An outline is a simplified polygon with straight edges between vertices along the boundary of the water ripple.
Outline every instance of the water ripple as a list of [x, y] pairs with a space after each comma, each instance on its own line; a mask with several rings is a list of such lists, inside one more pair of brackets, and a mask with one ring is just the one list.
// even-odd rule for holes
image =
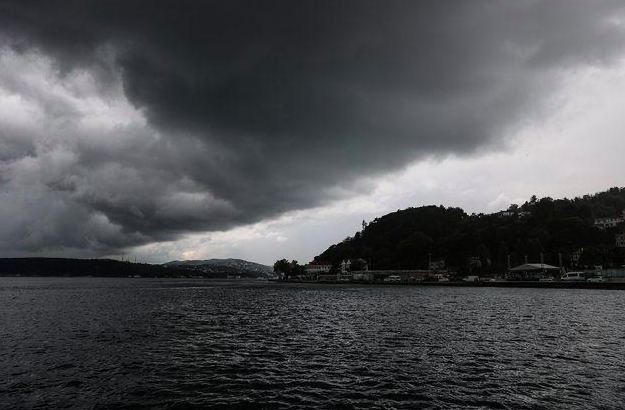
[[625, 407], [625, 328], [621, 325], [625, 304], [624, 291], [469, 288], [407, 288], [401, 287], [288, 285], [259, 282], [184, 280], [133, 280], [85, 278], [0, 278], [0, 409], [42, 408], [93, 409], [205, 409], [369, 408], [390, 409], [620, 409]]

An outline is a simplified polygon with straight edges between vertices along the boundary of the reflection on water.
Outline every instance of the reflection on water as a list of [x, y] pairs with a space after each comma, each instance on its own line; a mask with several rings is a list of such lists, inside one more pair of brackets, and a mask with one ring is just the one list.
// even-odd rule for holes
[[43, 278], [0, 278], [0, 408], [140, 408], [175, 409], [202, 408], [329, 408], [622, 409], [625, 402], [625, 292], [619, 291], [373, 286], [290, 285], [261, 282], [153, 279]]

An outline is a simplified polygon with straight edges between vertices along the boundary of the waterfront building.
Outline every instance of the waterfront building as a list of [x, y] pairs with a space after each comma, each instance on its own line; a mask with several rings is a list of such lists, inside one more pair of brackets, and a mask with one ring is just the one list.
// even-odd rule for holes
[[367, 261], [363, 259], [346, 259], [341, 262], [340, 267], [340, 273], [344, 274], [351, 271], [352, 269], [360, 271], [366, 271], [369, 269]]
[[594, 226], [600, 229], [605, 229], [609, 228], [616, 227], [620, 224], [625, 222], [625, 210], [623, 210], [621, 216], [617, 217], [597, 218], [594, 221]]
[[594, 226], [600, 229], [605, 229], [615, 227], [619, 224], [623, 222], [623, 218], [617, 217], [609, 218], [599, 218], [595, 219], [594, 224]]
[[304, 266], [305, 272], [308, 274], [324, 274], [330, 272], [331, 268], [331, 264], [329, 263], [312, 261], [314, 262], [309, 263]]
[[390, 276], [399, 277], [400, 281], [409, 282], [418, 282], [428, 280], [436, 280], [443, 281], [449, 277], [449, 272], [446, 271], [437, 273], [429, 270], [364, 270], [360, 271], [352, 271], [351, 274], [353, 280], [360, 281], [381, 282], [386, 280]]
[[560, 273], [560, 268], [558, 267], [542, 263], [527, 263], [510, 269], [506, 275], [506, 280], [535, 280], [547, 278], [552, 278]]

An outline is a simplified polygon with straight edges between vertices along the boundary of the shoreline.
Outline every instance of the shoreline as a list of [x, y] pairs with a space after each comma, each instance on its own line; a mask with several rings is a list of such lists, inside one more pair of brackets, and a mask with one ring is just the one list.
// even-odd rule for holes
[[573, 282], [559, 281], [549, 282], [527, 281], [513, 281], [473, 282], [381, 282], [359, 281], [316, 281], [318, 282], [289, 280], [281, 283], [313, 284], [326, 285], [368, 285], [399, 286], [434, 287], [470, 287], [493, 288], [532, 288], [555, 289], [591, 289], [614, 290], [625, 290], [625, 282]]
[[64, 279], [75, 278], [131, 279], [167, 279], [209, 281], [248, 281], [281, 284], [324, 285], [351, 285], [374, 286], [398, 286], [421, 287], [451, 287], [480, 288], [527, 288], [552, 289], [625, 290], [625, 281], [586, 282], [566, 281], [540, 282], [536, 281], [477, 281], [473, 282], [465, 281], [441, 282], [421, 282], [417, 281], [411, 282], [347, 281], [332, 280], [314, 281], [290, 280], [268, 280], [261, 278], [216, 278], [170, 277], [154, 277], [146, 276], [140, 277], [85, 275], [0, 275], [0, 278], [60, 278]]

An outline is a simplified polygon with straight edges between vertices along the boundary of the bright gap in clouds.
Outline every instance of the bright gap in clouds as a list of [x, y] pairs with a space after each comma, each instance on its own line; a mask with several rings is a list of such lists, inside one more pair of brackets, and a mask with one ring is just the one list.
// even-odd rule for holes
[[617, 91], [625, 88], [625, 62], [610, 69], [589, 69], [566, 74], [562, 91], [551, 99], [549, 115], [541, 119], [528, 119], [526, 126], [512, 138], [505, 151], [497, 147], [473, 157], [450, 157], [440, 160], [432, 159], [414, 164], [403, 171], [384, 176], [374, 181], [376, 187], [371, 193], [336, 202], [328, 206], [289, 213], [276, 219], [223, 232], [192, 235], [180, 240], [147, 245], [133, 250], [141, 260], [155, 262], [177, 259], [200, 259], [234, 257], [269, 264], [280, 258], [296, 259], [301, 262], [307, 262], [333, 244], [360, 229], [361, 222], [404, 208], [431, 204], [462, 207], [468, 212], [494, 212], [528, 199], [532, 195], [560, 198], [593, 193], [624, 184], [625, 164], [622, 157], [625, 152], [625, 94]]

